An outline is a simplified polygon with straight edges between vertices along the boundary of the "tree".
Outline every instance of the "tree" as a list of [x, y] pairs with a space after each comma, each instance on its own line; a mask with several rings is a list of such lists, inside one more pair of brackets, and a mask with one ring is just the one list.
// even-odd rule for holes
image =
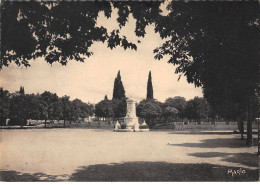
[[162, 110], [162, 115], [165, 119], [166, 122], [169, 122], [169, 118], [173, 117], [174, 116], [178, 113], [178, 110], [177, 109], [173, 107], [168, 106], [166, 107]]
[[97, 117], [106, 118], [114, 117], [113, 106], [112, 101], [110, 100], [106, 99], [104, 100], [103, 100], [96, 104], [95, 109], [95, 114]]
[[25, 111], [27, 120], [28, 119], [39, 120], [41, 116], [41, 99], [40, 95], [29, 94], [25, 94], [24, 96], [25, 100], [25, 104], [23, 108]]
[[[187, 81], [203, 88], [205, 97], [218, 114], [219, 106], [224, 107], [222, 101], [229, 105], [234, 104], [233, 108], [246, 112], [248, 125], [248, 135], [247, 140], [248, 144], [252, 145], [252, 120], [255, 116], [251, 109], [255, 99], [255, 91], [260, 94], [259, 90], [258, 61], [259, 45], [258, 41], [259, 25], [259, 11], [260, 7], [258, 1], [228, 2], [217, 2], [171, 1], [167, 8], [170, 12], [167, 16], [161, 15], [160, 6], [162, 2], [134, 2], [130, 1], [124, 2], [113, 1], [109, 2], [62, 2], [48, 2], [32, 1], [22, 2], [4, 1], [1, 7], [2, 19], [2, 40], [0, 68], [14, 62], [18, 65], [30, 66], [28, 60], [43, 56], [48, 63], [58, 62], [65, 66], [70, 58], [84, 62], [84, 56], [89, 56], [93, 54], [89, 49], [94, 42], [101, 41], [105, 43], [112, 49], [118, 46], [126, 48], [136, 49], [136, 44], [127, 41], [126, 37], [120, 35], [120, 29], [125, 25], [130, 14], [136, 19], [136, 27], [135, 32], [137, 36], [144, 38], [146, 25], [155, 23], [155, 29], [165, 41], [162, 45], [154, 50], [156, 59], [160, 59], [165, 55], [170, 55], [169, 63], [176, 65], [176, 73], [182, 74], [187, 77]], [[108, 33], [106, 28], [96, 26], [96, 22], [99, 12], [103, 11], [106, 17], [110, 17], [113, 8], [119, 12], [117, 20], [120, 28]]]
[[14, 125], [20, 125], [22, 127], [27, 124], [26, 123], [28, 118], [27, 111], [25, 107], [26, 107], [26, 102], [25, 95], [20, 95], [16, 96], [13, 96], [10, 100], [10, 112], [9, 117], [10, 115], [10, 120], [9, 124]]
[[64, 128], [66, 125], [66, 120], [71, 120], [72, 116], [70, 115], [72, 114], [71, 107], [71, 103], [69, 99], [71, 98], [68, 96], [63, 96], [62, 98], [61, 96], [62, 108], [62, 118], [64, 122], [64, 126], [63, 124]]
[[62, 99], [58, 97], [58, 98], [57, 100], [53, 102], [53, 106], [52, 119], [60, 121], [58, 120], [61, 120], [63, 117], [63, 104], [61, 100]]
[[21, 85], [19, 93], [23, 95], [25, 94], [24, 87], [22, 86]]
[[185, 98], [183, 97], [177, 96], [173, 98], [168, 98], [165, 100], [165, 104], [171, 107], [173, 107], [177, 109], [178, 111], [177, 116], [183, 120], [185, 117], [185, 111], [186, 105], [187, 103]]
[[113, 99], [120, 99], [118, 100], [125, 98], [126, 98], [125, 93], [124, 87], [121, 79], [120, 71], [118, 71], [117, 77], [115, 79], [114, 84], [113, 95]]
[[[259, 25], [259, 21], [258, 17], [260, 8], [258, 1], [244, 2], [178, 2], [172, 1], [167, 8], [171, 12], [166, 16], [161, 16], [156, 24], [156, 29], [160, 34], [162, 38], [169, 37], [161, 46], [154, 50], [156, 54], [155, 58], [160, 59], [165, 55], [170, 55], [170, 60], [167, 62], [177, 65], [176, 73], [183, 74], [187, 77], [187, 81], [203, 88], [204, 96], [216, 111], [218, 113], [224, 117], [238, 117], [241, 112], [247, 112], [248, 132], [247, 141], [248, 145], [252, 145], [252, 122], [253, 116], [252, 111], [252, 106], [259, 79], [258, 74], [258, 59], [259, 45], [258, 41]], [[171, 22], [171, 24], [164, 24], [167, 22]], [[226, 114], [226, 110], [230, 111]]]
[[54, 109], [55, 108], [54, 106], [59, 100], [58, 96], [57, 96], [55, 92], [53, 95], [53, 93], [46, 91], [40, 95], [41, 105], [41, 118], [45, 120], [45, 128], [48, 120], [54, 119], [56, 117]]
[[162, 110], [160, 106], [160, 103], [155, 100], [151, 99], [146, 99], [148, 100], [143, 100], [137, 105], [136, 112], [138, 117], [144, 118], [147, 124], [152, 127], [153, 126], [157, 123], [155, 123], [155, 118], [159, 118], [161, 116], [162, 112]]
[[0, 91], [0, 125], [5, 125], [6, 123], [6, 119], [8, 118], [9, 114], [10, 100], [9, 95], [10, 95], [8, 91], [3, 89], [1, 86]]
[[[106, 114], [111, 115], [115, 118], [125, 117], [126, 113], [126, 106], [127, 108], [125, 92], [123, 84], [121, 78], [120, 71], [118, 71], [117, 77], [116, 77], [114, 82], [113, 97], [112, 102], [110, 102], [112, 105], [113, 114], [108, 112], [110, 112], [110, 106]], [[106, 96], [105, 99], [106, 100], [108, 100]]]
[[[80, 1], [76, 2], [60, 1], [51, 2], [43, 1], [27, 1], [21, 2], [7, 1], [3, 1], [1, 8], [2, 17], [1, 26], [2, 33], [1, 62], [0, 68], [7, 66], [13, 61], [18, 65], [30, 66], [29, 60], [44, 56], [45, 61], [49, 63], [58, 62], [65, 66], [72, 59], [79, 61], [84, 62], [85, 57], [90, 57], [93, 53], [89, 48], [96, 42], [101, 42], [106, 43], [108, 47], [112, 49], [118, 46], [137, 50], [136, 44], [128, 41], [126, 37], [119, 34], [121, 29], [126, 23], [130, 14], [137, 20], [135, 32], [138, 37], [145, 36], [145, 27], [153, 22], [161, 11], [159, 7], [162, 2], [121, 2], [113, 1], [109, 2], [93, 1]], [[109, 33], [105, 27], [101, 26], [97, 26], [97, 18], [100, 12], [104, 13], [106, 18], [110, 18], [112, 10], [118, 11], [118, 16], [117, 21], [119, 24], [119, 29], [114, 30]]]
[[151, 70], [149, 73], [147, 85], [147, 94], [146, 99], [153, 99], [153, 87], [152, 83]]
[[191, 119], [198, 121], [200, 123], [202, 119], [208, 118], [208, 114], [210, 109], [210, 107], [209, 105], [204, 98], [195, 97], [194, 99], [188, 101], [187, 104], [185, 111], [185, 116], [191, 120], [193, 120]]
[[92, 104], [88, 103], [89, 108], [88, 106], [89, 114], [91, 116], [93, 116], [95, 112], [95, 106]]
[[71, 102], [71, 120], [75, 121], [84, 120], [84, 118], [88, 117], [91, 113], [90, 112], [90, 106], [87, 104], [78, 99], [76, 99]]
[[126, 100], [125, 98], [123, 99], [119, 99], [121, 100], [115, 99], [112, 100], [113, 107], [114, 117], [118, 119], [119, 118], [124, 117], [126, 116], [127, 106]]
[[41, 118], [42, 114], [42, 100], [40, 96], [41, 95], [29, 94], [13, 94], [10, 98], [10, 124], [13, 125], [19, 125], [24, 126], [27, 122], [28, 119], [32, 119], [37, 120]]
[[64, 128], [66, 120], [73, 121], [77, 121], [82, 120], [86, 117], [92, 114], [93, 109], [93, 105], [85, 103], [78, 99], [70, 101], [68, 95], [60, 98], [55, 94], [57, 93], [53, 93], [46, 91], [41, 94], [27, 94], [15, 93], [11, 94], [7, 91], [3, 90], [3, 88], [0, 88], [0, 114], [1, 124], [4, 125], [7, 117], [10, 117], [10, 124], [13, 125], [21, 125], [21, 126], [25, 125], [28, 119], [38, 120], [43, 118], [45, 121], [45, 128], [47, 124], [47, 120], [57, 120], [64, 119]]

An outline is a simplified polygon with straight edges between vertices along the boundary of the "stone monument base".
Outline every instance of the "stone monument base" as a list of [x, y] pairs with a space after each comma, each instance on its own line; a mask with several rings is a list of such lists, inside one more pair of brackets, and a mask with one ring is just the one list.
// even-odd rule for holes
[[115, 129], [112, 131], [117, 132], [134, 132], [134, 129]]
[[149, 132], [149, 129], [140, 129], [135, 131], [134, 129], [115, 129], [112, 131], [117, 132]]
[[140, 132], [148, 132], [149, 131], [149, 127], [148, 129], [140, 129]]

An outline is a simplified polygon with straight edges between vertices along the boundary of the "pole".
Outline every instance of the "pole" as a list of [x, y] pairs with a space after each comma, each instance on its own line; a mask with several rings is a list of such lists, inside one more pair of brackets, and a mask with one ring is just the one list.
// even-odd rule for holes
[[[258, 99], [258, 104], [260, 107], [260, 62], [258, 65], [258, 79], [257, 88], [257, 93], [256, 91]], [[258, 126], [258, 155], [260, 155], [260, 125], [259, 127], [260, 123], [260, 114], [258, 114], [258, 118], [256, 118], [256, 119]], [[260, 179], [260, 176], [259, 177]]]
[[258, 125], [258, 155], [260, 155], [260, 118], [256, 118], [256, 121]]

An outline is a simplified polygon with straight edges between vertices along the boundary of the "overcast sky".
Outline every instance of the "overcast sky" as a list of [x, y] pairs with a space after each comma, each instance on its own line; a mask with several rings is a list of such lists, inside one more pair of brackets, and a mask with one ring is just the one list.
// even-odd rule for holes
[[[104, 43], [95, 43], [91, 49], [95, 54], [89, 58], [86, 58], [84, 63], [73, 61], [69, 61], [68, 66], [62, 66], [58, 63], [51, 65], [48, 64], [41, 58], [31, 61], [31, 67], [27, 68], [23, 67], [19, 67], [13, 64], [8, 67], [4, 67], [0, 72], [0, 86], [12, 92], [19, 90], [19, 86], [24, 86], [26, 93], [41, 93], [46, 90], [55, 93], [59, 96], [68, 95], [73, 99], [78, 98], [85, 102], [96, 103], [103, 99], [106, 94], [111, 100], [113, 91], [113, 83], [119, 69], [120, 71], [127, 98], [131, 96], [138, 102], [146, 97], [146, 87], [148, 78], [148, 74], [151, 69], [152, 73], [152, 78], [154, 93], [154, 98], [164, 102], [167, 97], [182, 96], [188, 100], [196, 96], [202, 97], [202, 92], [201, 88], [195, 88], [193, 84], [188, 84], [184, 76], [177, 82], [178, 76], [175, 72], [175, 66], [167, 63], [167, 57], [159, 61], [154, 59], [153, 50], [163, 42], [160, 38], [159, 34], [155, 34], [152, 25], [146, 28], [146, 38], [136, 38], [134, 31], [135, 22], [133, 18], [130, 18], [126, 26], [122, 29], [121, 33], [126, 36], [131, 41], [142, 41], [137, 46], [137, 51], [133, 50], [125, 50], [119, 47], [115, 49], [111, 50]], [[98, 21], [98, 25], [102, 25], [106, 27], [110, 30], [117, 28], [116, 17], [115, 13], [112, 14], [112, 18], [108, 20], [101, 13]]]

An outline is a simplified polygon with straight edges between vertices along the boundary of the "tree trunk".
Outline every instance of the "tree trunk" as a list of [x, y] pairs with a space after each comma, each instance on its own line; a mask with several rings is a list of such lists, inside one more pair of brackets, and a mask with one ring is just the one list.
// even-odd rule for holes
[[47, 120], [45, 118], [45, 129], [47, 126]]
[[66, 124], [65, 126], [65, 122], [66, 120], [64, 118], [64, 123], [63, 127], [65, 128]]
[[252, 147], [253, 145], [252, 131], [252, 127], [251, 112], [251, 104], [249, 103], [248, 107], [247, 122], [247, 141], [246, 143], [248, 147]]
[[244, 140], [244, 134], [243, 136], [244, 132], [244, 122], [240, 117], [238, 120], [238, 128], [241, 135], [241, 140]]
[[24, 122], [23, 118], [22, 120], [21, 118], [21, 125], [20, 123], [21, 128], [23, 128]]

